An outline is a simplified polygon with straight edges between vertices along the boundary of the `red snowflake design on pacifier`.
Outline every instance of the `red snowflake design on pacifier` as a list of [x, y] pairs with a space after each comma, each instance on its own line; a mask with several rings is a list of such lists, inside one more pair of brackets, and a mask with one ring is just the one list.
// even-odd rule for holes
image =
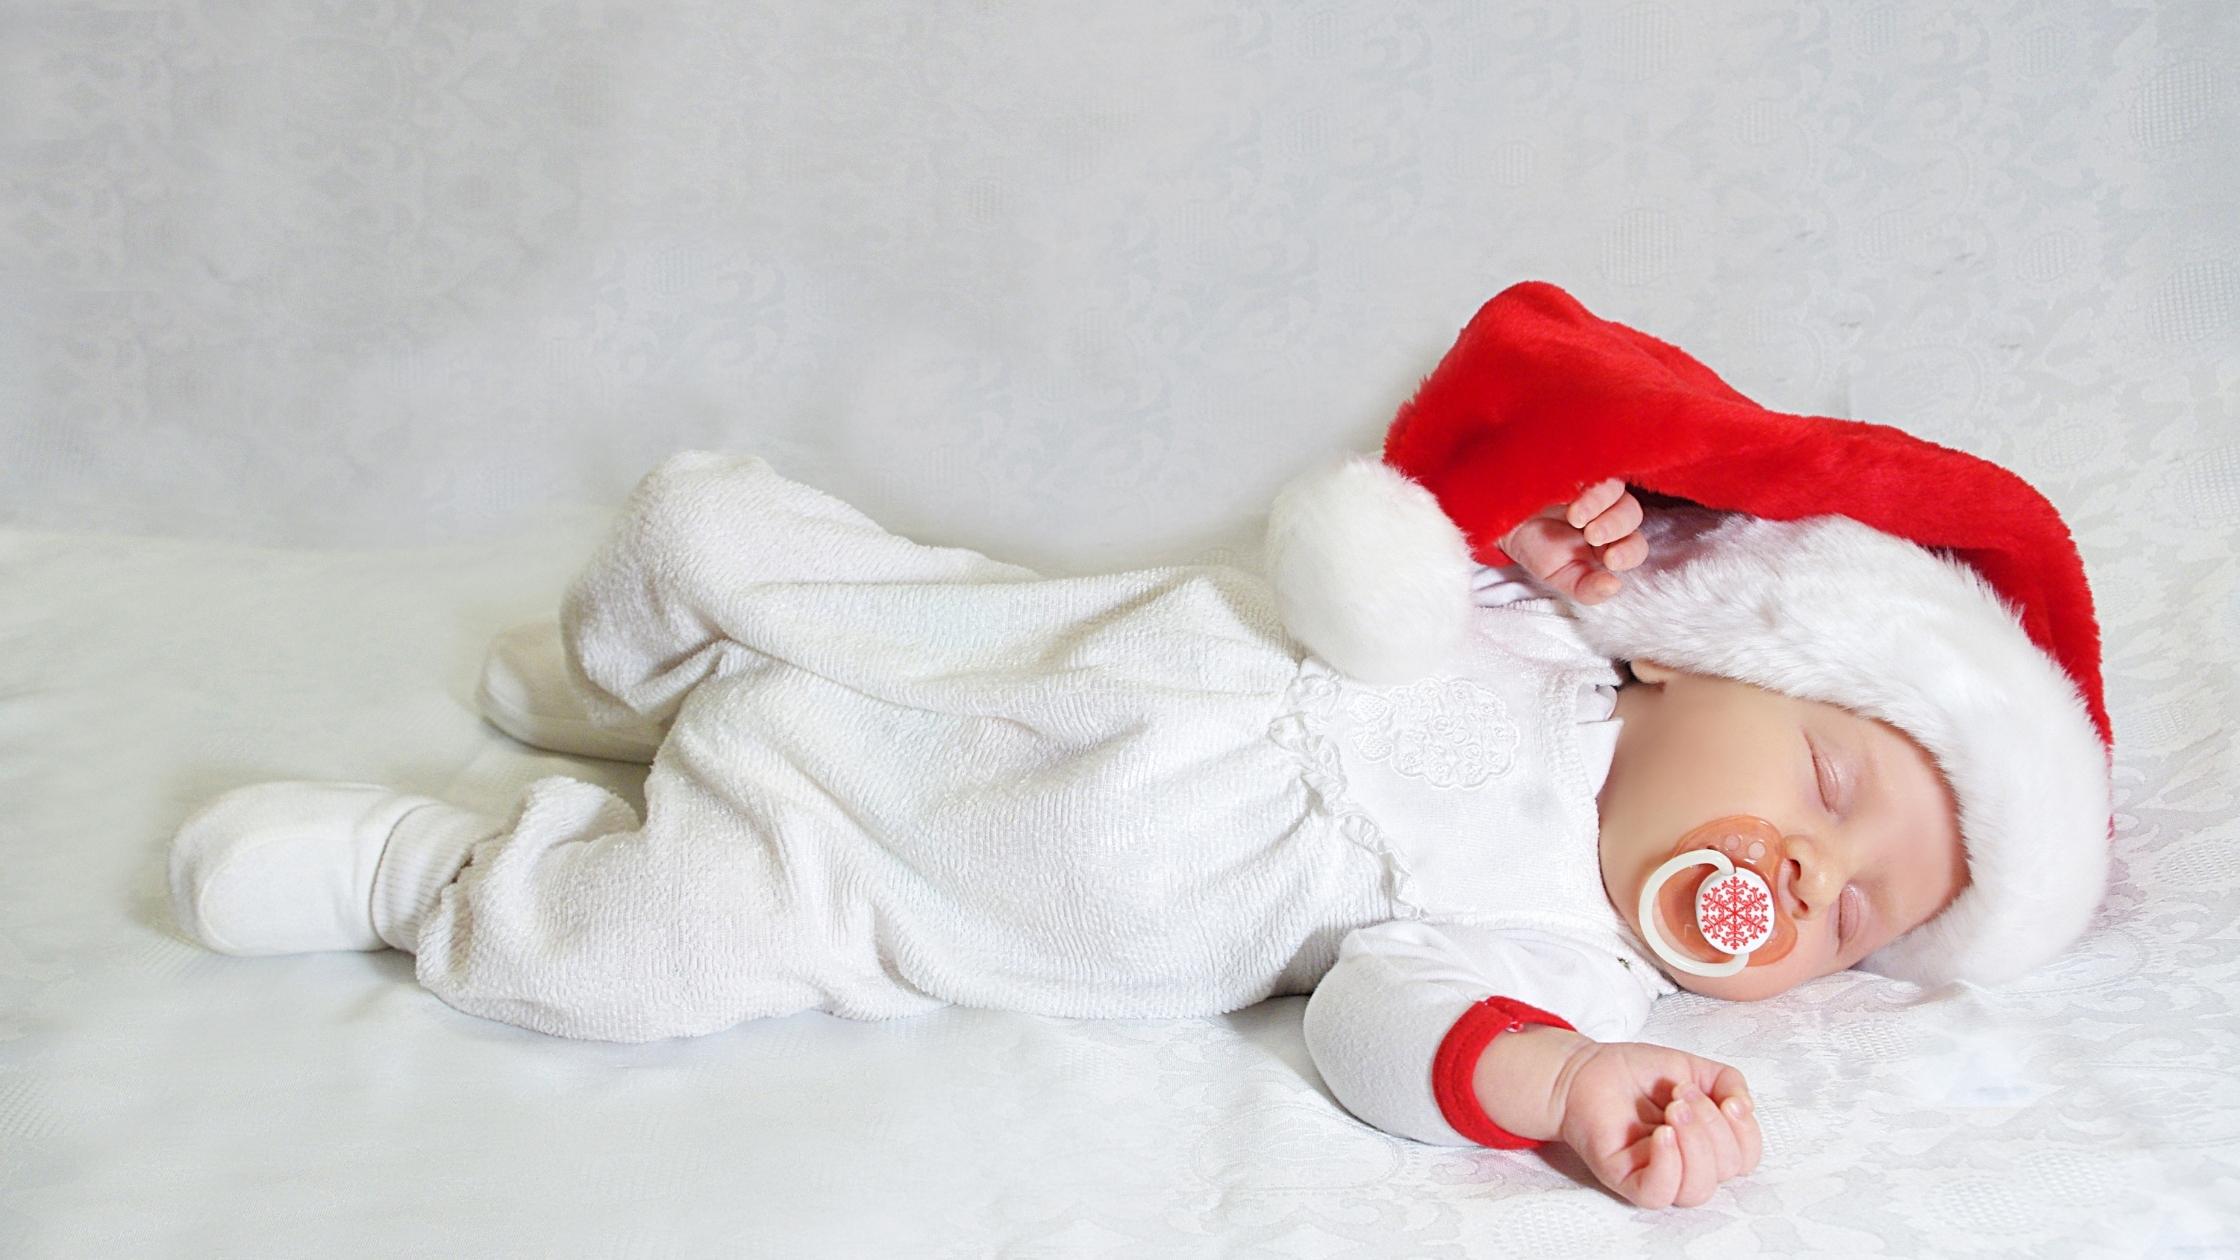
[[1771, 937], [1773, 930], [1772, 897], [1764, 881], [1749, 869], [1739, 868], [1707, 880], [1696, 895], [1696, 925], [1707, 941], [1725, 951], [1738, 954], [1751, 952]]

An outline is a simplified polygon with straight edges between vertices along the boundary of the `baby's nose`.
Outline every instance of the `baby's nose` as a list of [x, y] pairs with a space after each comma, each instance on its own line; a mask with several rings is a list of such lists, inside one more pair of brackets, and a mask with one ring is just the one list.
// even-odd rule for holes
[[1822, 906], [1828, 904], [1831, 895], [1827, 892], [1828, 874], [1825, 864], [1817, 863], [1808, 869], [1799, 857], [1791, 856], [1781, 864], [1778, 896], [1791, 918], [1814, 919]]

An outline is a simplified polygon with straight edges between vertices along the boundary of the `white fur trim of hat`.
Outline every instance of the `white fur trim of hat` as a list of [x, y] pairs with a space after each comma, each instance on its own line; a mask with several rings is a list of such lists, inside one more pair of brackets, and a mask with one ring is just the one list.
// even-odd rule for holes
[[1567, 603], [1590, 644], [1615, 660], [1645, 658], [1691, 672], [1727, 677], [1878, 718], [1906, 733], [1932, 755], [1956, 796], [1970, 882], [1943, 912], [1863, 960], [1862, 969], [1927, 985], [1956, 980], [1998, 985], [2064, 953], [2087, 929], [2104, 894], [2109, 874], [2107, 753], [2074, 683], [2027, 635], [2018, 619], [1971, 567], [1843, 516], [1782, 521], [1684, 506], [1653, 510], [1642, 527], [1652, 559], [1624, 576], [1621, 592], [1597, 604]]

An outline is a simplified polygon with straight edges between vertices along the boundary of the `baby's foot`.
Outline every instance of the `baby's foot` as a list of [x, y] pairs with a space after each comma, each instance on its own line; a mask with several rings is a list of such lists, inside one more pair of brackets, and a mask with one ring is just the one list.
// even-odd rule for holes
[[332, 950], [412, 949], [425, 914], [465, 862], [473, 844], [503, 829], [503, 822], [435, 800], [371, 784], [285, 781], [244, 786], [217, 797], [185, 822], [174, 837], [169, 862], [174, 915], [183, 930], [212, 949], [240, 956]]
[[494, 726], [528, 745], [560, 752], [643, 764], [652, 763], [667, 728], [647, 721], [629, 725], [605, 725], [593, 718], [589, 704], [568, 671], [560, 625], [549, 617], [508, 628], [493, 639], [485, 659], [476, 697], [477, 707]]

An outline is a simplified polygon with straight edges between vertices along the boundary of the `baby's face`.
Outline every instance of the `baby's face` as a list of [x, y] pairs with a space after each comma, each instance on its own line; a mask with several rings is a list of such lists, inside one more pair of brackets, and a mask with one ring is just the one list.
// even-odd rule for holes
[[[1606, 892], [1637, 933], [1640, 889], [1684, 834], [1703, 823], [1730, 815], [1754, 815], [1774, 825], [1786, 839], [1788, 860], [1777, 874], [1773, 895], [1795, 923], [1799, 940], [1783, 959], [1714, 979], [1666, 968], [1675, 983], [1694, 992], [1741, 1001], [1769, 997], [1810, 979], [1845, 969], [1942, 910], [1965, 886], [1967, 872], [1953, 795], [1930, 755], [1897, 728], [1833, 705], [1803, 700], [1740, 682], [1634, 661], [1635, 682], [1620, 689], [1616, 715], [1623, 720], [1609, 776], [1600, 795], [1601, 865]], [[1707, 963], [1725, 956], [1698, 952]]]

